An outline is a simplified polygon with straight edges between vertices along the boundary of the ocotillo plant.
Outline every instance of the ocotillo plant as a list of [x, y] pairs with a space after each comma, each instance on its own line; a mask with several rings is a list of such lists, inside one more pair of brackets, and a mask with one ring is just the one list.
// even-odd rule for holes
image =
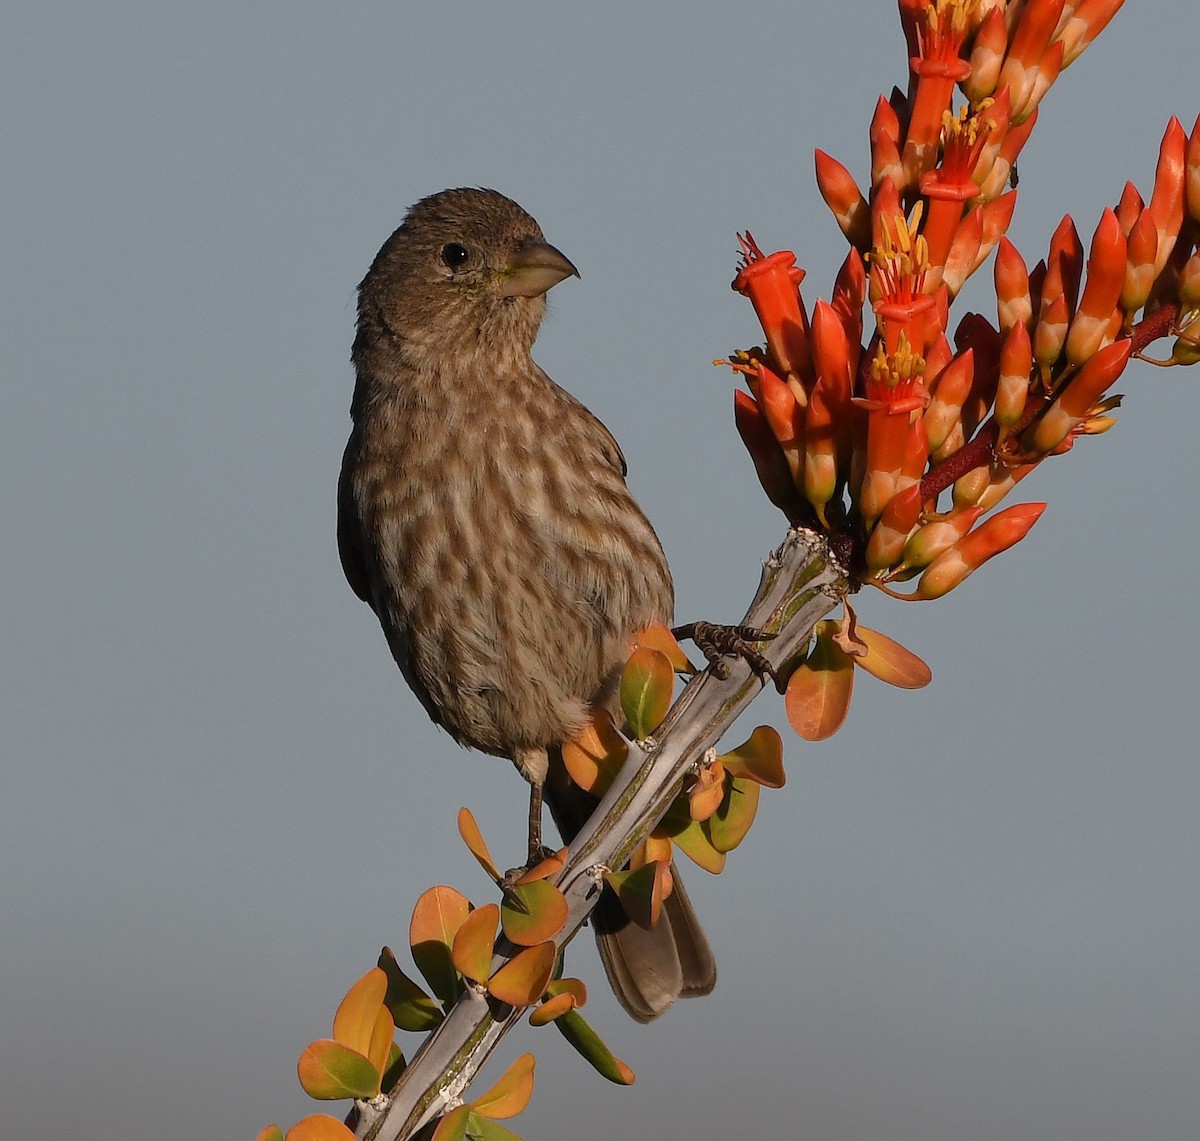
[[[818, 185], [850, 247], [828, 299], [805, 305], [795, 254], [763, 251], [747, 231], [732, 286], [750, 299], [766, 342], [722, 360], [736, 373], [735, 422], [766, 494], [788, 519], [789, 535], [769, 560], [743, 623], [766, 635], [763, 662], [734, 661], [693, 675], [673, 701], [675, 675], [694, 673], [668, 630], [645, 630], [632, 649], [621, 687], [622, 725], [601, 716], [563, 751], [570, 777], [599, 798], [599, 808], [573, 844], [515, 880], [501, 875], [470, 812], [460, 813], [459, 831], [502, 899], [476, 906], [449, 886], [432, 887], [416, 904], [409, 933], [413, 959], [431, 994], [407, 977], [389, 949], [342, 1000], [329, 1038], [312, 1043], [300, 1060], [300, 1082], [317, 1099], [356, 1098], [347, 1122], [316, 1114], [288, 1130], [288, 1139], [404, 1139], [429, 1126], [438, 1140], [512, 1137], [497, 1121], [520, 1112], [533, 1090], [534, 1059], [524, 1053], [488, 1093], [468, 1097], [469, 1082], [504, 1034], [527, 1012], [532, 1025], [552, 1023], [602, 1074], [618, 1084], [633, 1080], [631, 1068], [611, 1055], [578, 1012], [588, 996], [583, 981], [563, 976], [563, 951], [608, 885], [636, 923], [652, 927], [672, 887], [669, 868], [676, 851], [717, 872], [751, 826], [761, 788], [784, 784], [781, 739], [767, 727], [718, 755], [723, 730], [763, 687], [767, 665], [785, 688], [788, 721], [807, 740], [828, 736], [846, 718], [856, 666], [904, 688], [925, 685], [930, 673], [915, 655], [856, 623], [849, 596], [867, 586], [909, 601], [934, 601], [1023, 537], [1048, 507], [1045, 502], [999, 506], [1042, 463], [1115, 426], [1113, 386], [1134, 357], [1167, 366], [1200, 360], [1200, 118], [1189, 135], [1175, 118], [1166, 127], [1148, 201], [1128, 182], [1084, 242], [1070, 216], [1051, 234], [1045, 256], [1024, 256], [1005, 236], [1017, 202], [1013, 171], [1050, 87], [1114, 16], [1121, 0], [899, 0], [910, 65], [907, 89], [879, 99], [869, 130], [870, 170], [862, 180], [821, 150], [815, 155]], [[990, 263], [996, 311], [951, 317], [964, 282]], [[396, 1028], [427, 1035], [409, 1062], [394, 1041]], [[1171, 343], [1155, 360], [1148, 348], [1165, 337]], [[284, 1136], [272, 1125], [259, 1138]]]

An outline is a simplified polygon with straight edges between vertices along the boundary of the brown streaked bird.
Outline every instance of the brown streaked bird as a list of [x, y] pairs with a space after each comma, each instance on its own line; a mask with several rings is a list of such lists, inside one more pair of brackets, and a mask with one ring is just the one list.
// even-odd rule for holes
[[[592, 706], [609, 705], [634, 632], [652, 621], [671, 622], [674, 589], [660, 542], [626, 486], [624, 457], [605, 425], [543, 372], [530, 356], [551, 287], [578, 272], [521, 207], [495, 190], [446, 190], [416, 203], [379, 252], [359, 288], [352, 423], [339, 484], [338, 541], [345, 577], [378, 616], [395, 660], [430, 717], [463, 745], [512, 760], [530, 784], [530, 858], [539, 851], [542, 792], [568, 844], [590, 813], [595, 802], [566, 779], [559, 747], [585, 724]], [[714, 958], [676, 873], [675, 888], [654, 931], [631, 924], [608, 892], [593, 920], [604, 966], [619, 1001], [634, 1018], [648, 1022], [680, 996], [707, 994], [715, 984]]]

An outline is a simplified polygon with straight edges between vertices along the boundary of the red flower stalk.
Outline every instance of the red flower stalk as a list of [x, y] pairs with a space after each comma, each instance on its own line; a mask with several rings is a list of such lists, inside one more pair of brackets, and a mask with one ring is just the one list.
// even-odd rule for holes
[[1027, 450], [1041, 454], [1049, 453], [1064, 441], [1076, 427], [1088, 418], [1092, 407], [1121, 374], [1131, 354], [1132, 342], [1127, 339], [1105, 346], [1090, 358], [1025, 435]]
[[791, 251], [780, 251], [765, 256], [750, 234], [739, 235], [743, 263], [732, 283], [734, 289], [750, 299], [765, 334], [771, 365], [784, 377], [809, 378], [808, 324], [799, 291], [805, 272], [796, 265], [796, 257]]
[[1006, 333], [1019, 323], [1028, 325], [1032, 318], [1032, 302], [1029, 276], [1026, 264], [1014, 245], [1005, 237], [1000, 240], [994, 267], [994, 281], [998, 304], [998, 318], [1001, 331]]
[[991, 558], [1009, 548], [1024, 538], [1046, 508], [1045, 502], [1016, 505], [998, 513], [961, 539], [931, 562], [923, 574], [914, 597], [924, 600], [940, 597], [958, 585]]
[[1094, 234], [1087, 264], [1087, 276], [1083, 294], [1071, 324], [1065, 348], [1068, 362], [1079, 365], [1094, 354], [1104, 342], [1125, 281], [1127, 244], [1113, 210], [1106, 208]]
[[870, 247], [870, 207], [849, 171], [842, 164], [819, 148], [815, 152], [816, 176], [820, 192], [832, 212], [839, 227], [849, 242], [854, 246], [864, 250]]

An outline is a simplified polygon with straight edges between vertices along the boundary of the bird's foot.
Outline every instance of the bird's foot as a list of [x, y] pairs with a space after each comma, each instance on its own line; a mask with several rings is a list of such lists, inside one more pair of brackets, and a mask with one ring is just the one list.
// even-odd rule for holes
[[772, 665], [752, 644], [774, 639], [775, 634], [749, 626], [727, 625], [699, 621], [672, 629], [675, 638], [690, 639], [704, 655], [716, 676], [722, 679], [729, 677], [729, 665], [723, 658], [730, 656], [742, 658], [762, 680], [769, 676], [779, 688], [779, 679]]

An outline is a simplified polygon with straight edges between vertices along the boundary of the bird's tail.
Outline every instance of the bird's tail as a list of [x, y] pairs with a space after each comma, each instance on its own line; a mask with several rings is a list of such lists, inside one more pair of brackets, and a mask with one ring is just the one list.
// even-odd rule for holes
[[[716, 984], [716, 967], [713, 953], [676, 870], [672, 864], [673, 891], [664, 904], [658, 923], [649, 931], [630, 920], [613, 892], [606, 888], [591, 920], [609, 983], [622, 1007], [638, 1022], [649, 1022], [663, 1013], [677, 998], [710, 994]], [[598, 800], [570, 781], [557, 750], [552, 750], [544, 794], [558, 828], [568, 846], [594, 810]]]

